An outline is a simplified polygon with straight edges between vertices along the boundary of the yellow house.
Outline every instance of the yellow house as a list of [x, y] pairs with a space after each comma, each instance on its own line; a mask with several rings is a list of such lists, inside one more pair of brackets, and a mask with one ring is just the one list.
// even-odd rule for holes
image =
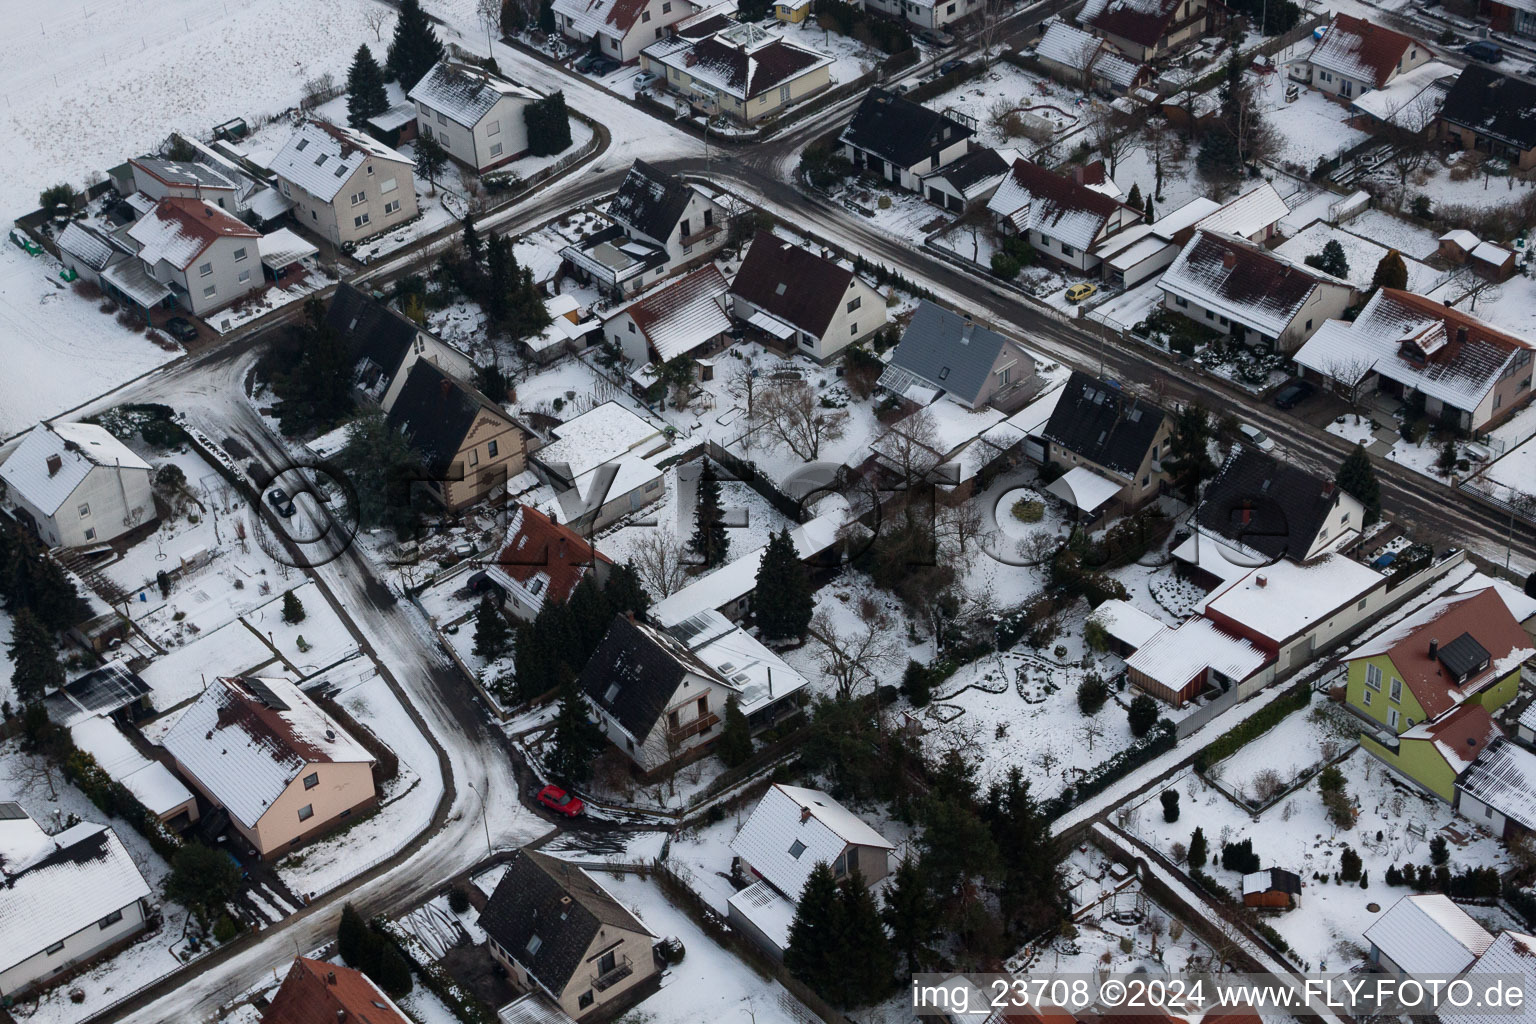
[[774, 5], [774, 17], [781, 22], [793, 24], [803, 23], [808, 17], [811, 6], [811, 0], [789, 0], [789, 2], [781, 2]]
[[688, 101], [691, 107], [710, 115], [720, 114], [748, 125], [772, 117], [831, 86], [831, 57], [765, 33], [758, 25], [737, 24], [699, 39], [681, 34], [649, 45], [640, 55], [643, 67], [663, 79], [670, 90]]
[[457, 510], [503, 491], [507, 480], [525, 471], [527, 444], [525, 432], [503, 409], [469, 384], [420, 359], [412, 365], [403, 388], [388, 413], [388, 424], [404, 433], [422, 457], [426, 488], [448, 509]]
[[1488, 713], [1512, 701], [1518, 690], [1521, 667], [1536, 652], [1530, 639], [1493, 587], [1444, 597], [1357, 648], [1347, 660], [1346, 702], [1373, 727], [1361, 735], [1362, 746], [1405, 775], [1449, 802], [1454, 798], [1454, 781], [1501, 732]]

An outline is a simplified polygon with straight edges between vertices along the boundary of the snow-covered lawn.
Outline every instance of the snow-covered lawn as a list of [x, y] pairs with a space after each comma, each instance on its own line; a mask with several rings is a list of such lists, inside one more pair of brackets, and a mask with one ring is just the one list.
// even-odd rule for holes
[[1522, 338], [1529, 338], [1536, 333], [1536, 280], [1518, 274], [1504, 282], [1487, 282], [1465, 270], [1428, 296], [1434, 300], [1453, 302], [1458, 309]]
[[950, 223], [951, 216], [916, 193], [896, 188], [888, 184], [878, 185], [868, 179], [856, 179], [833, 193], [835, 198], [858, 209], [879, 230], [898, 239], [918, 244]]
[[[1392, 248], [1354, 233], [1351, 229], [1335, 227], [1323, 222], [1316, 222], [1282, 244], [1275, 251], [1297, 263], [1303, 263], [1308, 256], [1320, 254], [1328, 241], [1337, 241], [1344, 251], [1348, 266], [1343, 277], [1363, 292], [1369, 288], [1378, 263]], [[1405, 258], [1404, 263], [1408, 272], [1408, 290], [1421, 294], [1427, 294], [1449, 275], [1417, 260]]]
[[1260, 102], [1265, 108], [1265, 121], [1276, 133], [1276, 162], [1300, 174], [1310, 174], [1320, 160], [1335, 157], [1368, 138], [1367, 134], [1346, 124], [1347, 110], [1318, 91], [1302, 86], [1297, 101], [1287, 103], [1284, 98], [1289, 81], [1287, 76], [1276, 73], [1269, 75], [1250, 75], [1249, 80], [1255, 83]]
[[1336, 705], [1318, 699], [1306, 709], [1294, 712], [1229, 758], [1212, 766], [1208, 772], [1230, 793], [1241, 799], [1262, 801], [1272, 796], [1275, 785], [1290, 785], [1304, 772], [1320, 770], [1323, 764], [1341, 755], [1357, 742], [1358, 728], [1351, 716]]
[[222, 334], [236, 329], [277, 309], [300, 301], [334, 283], [335, 279], [318, 266], [314, 257], [304, 260], [305, 270], [302, 276], [281, 287], [273, 285], [258, 296], [210, 316], [207, 322], [214, 330]]
[[[1314, 969], [1345, 970], [1363, 953], [1362, 934], [1381, 912], [1412, 890], [1385, 885], [1387, 866], [1429, 863], [1428, 840], [1440, 831], [1450, 841], [1452, 868], [1490, 866], [1502, 869], [1508, 861], [1500, 843], [1440, 802], [1407, 783], [1369, 754], [1359, 749], [1341, 763], [1348, 793], [1358, 802], [1358, 819], [1352, 830], [1338, 831], [1327, 819], [1316, 779], [1256, 817], [1188, 771], [1127, 804], [1126, 828], [1171, 857], [1173, 843], [1187, 844], [1194, 827], [1203, 828], [1215, 862], [1204, 869], [1229, 890], [1241, 892], [1240, 874], [1221, 868], [1218, 856], [1224, 842], [1252, 838], [1263, 867], [1281, 867], [1298, 872], [1304, 882], [1301, 907], [1267, 920]], [[1360, 854], [1368, 888], [1355, 883], [1335, 884], [1332, 879], [1346, 845]], [[1181, 792], [1179, 821], [1164, 822], [1158, 794], [1169, 786]], [[1477, 918], [1492, 919], [1494, 932], [1513, 925], [1501, 912], [1467, 907]], [[1330, 876], [1326, 883], [1315, 880], [1314, 872]]]
[[1027, 139], [1010, 139], [997, 132], [989, 122], [992, 107], [1004, 98], [1015, 109], [1028, 111], [1057, 123], [1061, 132], [1077, 124], [1085, 103], [1081, 93], [1003, 61], [996, 61], [986, 72], [924, 102], [931, 109], [955, 113], [975, 120], [976, 143], [993, 148], [1016, 148], [1028, 152], [1037, 146]]
[[1347, 223], [1348, 230], [1384, 246], [1397, 249], [1406, 256], [1424, 259], [1434, 254], [1438, 248], [1438, 238], [1436, 233], [1380, 210], [1365, 210]]
[[1481, 474], [1478, 485], [1502, 500], [1507, 499], [1516, 492], [1528, 495], [1536, 495], [1536, 439], [1532, 439], [1511, 450]]

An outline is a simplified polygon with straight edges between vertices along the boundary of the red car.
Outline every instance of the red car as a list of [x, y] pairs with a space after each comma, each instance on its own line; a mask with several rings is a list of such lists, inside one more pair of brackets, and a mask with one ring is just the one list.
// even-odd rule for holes
[[581, 799], [567, 792], [561, 788], [551, 784], [543, 787], [538, 793], [536, 798], [539, 803], [553, 811], [568, 817], [575, 817], [581, 814], [585, 806]]

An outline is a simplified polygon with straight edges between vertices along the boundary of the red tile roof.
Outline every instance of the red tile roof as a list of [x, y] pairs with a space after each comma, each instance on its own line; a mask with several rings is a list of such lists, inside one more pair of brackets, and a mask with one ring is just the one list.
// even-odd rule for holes
[[1144, 47], [1156, 47], [1175, 17], [1181, 5], [1181, 0], [1109, 0], [1092, 13], [1085, 9], [1086, 23], [1100, 32], [1130, 40]]
[[[497, 568], [520, 583], [526, 584], [537, 575], [543, 574], [549, 578], [542, 596], [548, 601], [559, 604], [565, 602], [594, 561], [593, 549], [580, 535], [566, 526], [556, 523], [532, 506], [520, 505], [506, 544], [495, 563]], [[612, 564], [610, 559], [598, 552], [595, 558], [602, 563]]]
[[[1503, 734], [1486, 709], [1480, 704], [1468, 703], [1426, 729], [1426, 738], [1430, 739], [1452, 768], [1458, 772], [1472, 764], [1484, 750]], [[1415, 730], [1404, 734], [1403, 739], [1414, 738]]]
[[1412, 38], [1379, 25], [1345, 14], [1337, 14], [1321, 39], [1313, 49], [1310, 61], [1321, 66], [1343, 71], [1368, 72], [1372, 75], [1371, 84], [1378, 88], [1384, 87], [1409, 48], [1420, 45]]
[[[1447, 306], [1443, 303], [1411, 292], [1392, 289], [1382, 289], [1382, 302], [1396, 305], [1420, 315], [1442, 321], [1445, 325], [1448, 343], [1446, 347], [1435, 353], [1434, 362], [1455, 362], [1465, 347], [1487, 343], [1506, 352], [1536, 348], [1531, 342], [1504, 332], [1462, 310]], [[1460, 333], [1463, 328], [1466, 332], [1464, 338]]]
[[296, 959], [275, 996], [261, 1018], [261, 1024], [336, 1024], [340, 1019], [352, 1024], [413, 1024], [377, 986], [360, 972], [346, 967], [300, 957]]

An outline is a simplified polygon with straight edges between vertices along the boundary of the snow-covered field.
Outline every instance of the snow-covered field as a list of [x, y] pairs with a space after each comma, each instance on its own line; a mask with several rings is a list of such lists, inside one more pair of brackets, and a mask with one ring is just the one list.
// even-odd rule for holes
[[[1344, 251], [1348, 267], [1343, 277], [1362, 291], [1368, 290], [1379, 261], [1389, 253], [1391, 247], [1354, 233], [1351, 229], [1334, 227], [1324, 222], [1316, 222], [1282, 244], [1274, 251], [1298, 263], [1303, 263], [1307, 257], [1321, 253], [1327, 242], [1336, 240]], [[1448, 273], [1431, 267], [1415, 259], [1404, 259], [1408, 274], [1408, 290], [1425, 295], [1447, 277]]]
[[992, 107], [1003, 99], [1016, 109], [1025, 109], [1056, 122], [1065, 130], [1077, 124], [1085, 102], [1080, 93], [1003, 61], [997, 61], [986, 72], [927, 101], [923, 104], [935, 110], [952, 112], [975, 120], [976, 142], [992, 148], [1014, 147], [1026, 152], [1036, 148], [1036, 144], [1026, 139], [1007, 139], [989, 123]]
[[1259, 86], [1258, 94], [1266, 108], [1265, 119], [1277, 135], [1276, 161], [1301, 174], [1309, 174], [1320, 160], [1334, 157], [1368, 138], [1367, 134], [1346, 124], [1347, 111], [1318, 91], [1302, 87], [1297, 101], [1286, 103], [1284, 97], [1289, 79], [1281, 74], [1249, 76]]

